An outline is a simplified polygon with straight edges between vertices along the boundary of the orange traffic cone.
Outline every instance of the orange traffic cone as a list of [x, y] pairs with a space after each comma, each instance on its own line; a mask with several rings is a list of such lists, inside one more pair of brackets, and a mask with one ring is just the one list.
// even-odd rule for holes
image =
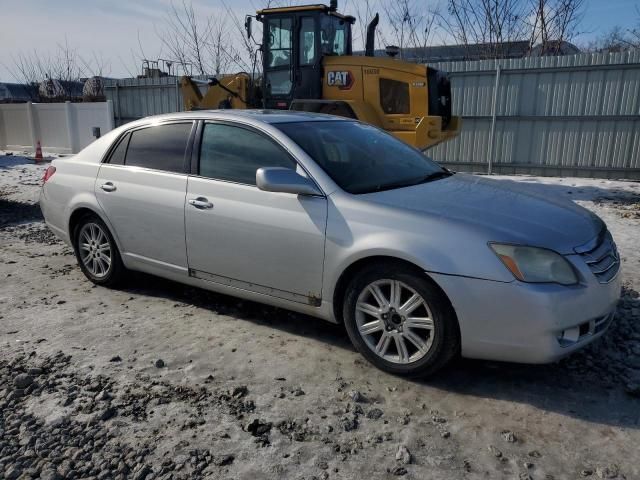
[[37, 143], [35, 157], [36, 162], [42, 161], [43, 160], [43, 156], [41, 146], [40, 141], [37, 141]]

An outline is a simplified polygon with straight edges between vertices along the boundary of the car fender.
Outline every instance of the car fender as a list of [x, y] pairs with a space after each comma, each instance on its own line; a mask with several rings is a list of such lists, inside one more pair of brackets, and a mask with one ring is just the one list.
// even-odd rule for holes
[[118, 250], [122, 253], [123, 251], [116, 231], [102, 208], [93, 192], [79, 192], [72, 197], [67, 208], [65, 210], [65, 216], [66, 226], [70, 240], [72, 236], [72, 232], [70, 230], [70, 221], [73, 213], [83, 208], [90, 210], [96, 214], [107, 226], [116, 243]]
[[[345, 271], [357, 262], [367, 258], [388, 257], [411, 263], [427, 274], [432, 273], [511, 283], [514, 278], [491, 251], [486, 242], [486, 232], [443, 217], [432, 218], [414, 213], [381, 207], [362, 206], [351, 198], [332, 195], [329, 204], [323, 289], [323, 299], [333, 300], [336, 286]], [[347, 218], [356, 219], [347, 221], [341, 212], [348, 213]]]

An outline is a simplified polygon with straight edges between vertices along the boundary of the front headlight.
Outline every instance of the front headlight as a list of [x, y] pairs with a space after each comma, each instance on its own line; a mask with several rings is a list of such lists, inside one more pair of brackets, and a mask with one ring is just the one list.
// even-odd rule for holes
[[520, 281], [533, 283], [558, 283], [564, 285], [572, 285], [578, 283], [578, 278], [573, 268], [565, 258], [556, 252], [547, 249], [517, 245], [490, 243], [490, 247], [512, 274]]

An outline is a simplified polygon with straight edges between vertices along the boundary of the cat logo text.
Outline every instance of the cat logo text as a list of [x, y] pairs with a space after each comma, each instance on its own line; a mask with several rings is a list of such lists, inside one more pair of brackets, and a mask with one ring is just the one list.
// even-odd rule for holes
[[349, 71], [329, 71], [327, 74], [327, 86], [335, 86], [342, 90], [349, 90], [353, 85], [354, 81], [353, 74]]

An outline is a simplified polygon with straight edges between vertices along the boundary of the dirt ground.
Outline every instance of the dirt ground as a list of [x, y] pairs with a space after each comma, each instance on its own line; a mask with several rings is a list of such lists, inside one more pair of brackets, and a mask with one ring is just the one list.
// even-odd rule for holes
[[72, 252], [45, 228], [36, 201], [44, 167], [20, 156], [4, 156], [0, 151], [0, 478], [62, 478], [379, 479], [401, 477], [413, 479], [519, 479], [640, 478], [640, 183], [531, 177], [498, 177], [552, 195], [565, 195], [594, 211], [607, 222], [619, 246], [623, 261], [624, 288], [616, 321], [606, 336], [586, 349], [554, 365], [532, 366], [460, 360], [429, 381], [410, 381], [382, 373], [364, 361], [351, 346], [343, 328], [304, 316], [134, 273], [125, 289], [113, 290], [91, 286], [77, 267]]

